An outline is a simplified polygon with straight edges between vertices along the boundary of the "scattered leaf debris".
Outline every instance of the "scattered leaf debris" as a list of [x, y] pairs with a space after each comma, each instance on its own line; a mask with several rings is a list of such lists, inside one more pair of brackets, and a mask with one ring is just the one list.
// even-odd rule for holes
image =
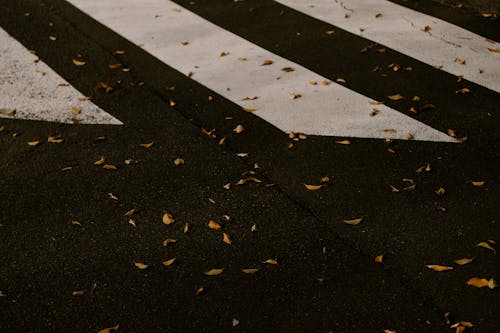
[[364, 218], [356, 218], [358, 219], [344, 220], [342, 221], [345, 223], [351, 225], [357, 225], [361, 223], [363, 219]]
[[173, 244], [177, 242], [177, 240], [175, 239], [168, 238], [170, 239], [167, 239], [162, 242], [162, 246], [166, 247], [170, 244]]
[[184, 159], [183, 159], [179, 157], [174, 160], [174, 165], [177, 166], [183, 165], [185, 163]]
[[210, 269], [210, 270], [203, 273], [204, 275], [209, 276], [217, 276], [223, 273], [224, 269]]
[[236, 126], [233, 130], [233, 132], [237, 133], [238, 134], [239, 134], [245, 131], [245, 129], [243, 125], [240, 124]]
[[217, 230], [221, 229], [223, 227], [220, 224], [213, 220], [211, 220], [208, 222], [208, 226], [210, 229]]
[[167, 212], [167, 213], [164, 214], [162, 218], [163, 223], [167, 225], [173, 224], [175, 221], [175, 220], [171, 214]]
[[145, 264], [141, 262], [135, 262], [134, 264], [138, 269], [143, 270], [148, 268], [150, 266], [147, 264]]
[[264, 60], [261, 65], [261, 66], [265, 66], [272, 65], [274, 62], [271, 60]]
[[491, 289], [493, 289], [497, 287], [497, 285], [494, 279], [493, 278], [489, 279], [475, 277], [471, 277], [466, 283], [467, 285], [472, 286], [479, 288], [487, 287]]
[[322, 188], [325, 185], [316, 185], [304, 184], [305, 188], [310, 191], [316, 191]]
[[375, 257], [375, 262], [378, 263], [383, 263], [384, 254], [382, 254]]
[[453, 267], [449, 266], [445, 266], [437, 265], [429, 264], [431, 265], [426, 265], [426, 267], [432, 270], [437, 272], [441, 272], [451, 270], [453, 270]]
[[176, 260], [176, 258], [172, 258], [162, 262], [163, 266], [167, 267], [172, 265]]
[[268, 259], [264, 261], [263, 262], [263, 263], [268, 264], [274, 265], [278, 265], [278, 263], [277, 259]]
[[459, 265], [465, 265], [472, 262], [475, 259], [471, 258], [464, 258], [460, 259], [454, 260], [455, 263]]
[[401, 100], [405, 98], [401, 95], [399, 94], [396, 94], [388, 96], [389, 99], [395, 101]]
[[487, 249], [491, 251], [495, 254], [496, 254], [496, 250], [488, 243], [490, 242], [486, 242], [482, 241], [484, 242], [478, 242], [480, 243], [476, 244], [476, 247], [481, 247]]

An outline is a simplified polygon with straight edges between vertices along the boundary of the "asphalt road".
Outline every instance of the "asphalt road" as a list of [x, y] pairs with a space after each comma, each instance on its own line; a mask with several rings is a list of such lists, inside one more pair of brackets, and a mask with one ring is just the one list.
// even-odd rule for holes
[[[170, 67], [62, 0], [5, 0], [0, 3], [0, 27], [32, 51], [95, 104], [123, 122], [123, 126], [67, 124], [0, 118], [0, 186], [3, 195], [0, 205], [0, 330], [7, 332], [96, 332], [119, 325], [119, 332], [403, 332], [454, 332], [453, 323], [471, 322], [467, 332], [500, 332], [499, 289], [466, 285], [471, 277], [500, 280], [500, 264], [494, 250], [476, 246], [481, 242], [494, 249], [500, 239], [499, 202], [500, 169], [499, 93], [435, 68], [389, 48], [380, 53], [374, 43], [272, 1], [206, 1], [194, 4], [181, 0], [174, 2], [259, 46], [333, 80], [343, 77], [346, 87], [376, 100], [386, 100], [386, 105], [440, 131], [468, 139], [462, 143], [314, 136], [296, 141], [272, 125]], [[474, 10], [413, 1], [394, 1], [445, 20], [498, 42], [500, 27], [497, 17], [483, 17]], [[386, 99], [396, 92], [404, 96], [421, 96], [421, 101]], [[107, 65], [122, 62], [130, 71], [111, 70]], [[425, 266], [433, 264], [454, 268], [439, 273]], [[95, 87], [100, 80], [114, 87], [109, 93]], [[391, 70], [393, 62], [414, 69], [409, 72]], [[79, 53], [87, 64], [79, 68], [71, 62]], [[59, 133], [62, 143], [48, 143], [46, 137]], [[95, 164], [102, 156], [116, 171]], [[161, 220], [166, 212], [176, 220], [168, 226]], [[224, 269], [220, 275], [208, 276], [203, 273], [213, 269]], [[219, 231], [208, 227], [210, 219], [222, 225]], [[462, 258], [474, 259], [464, 266], [453, 262]], [[318, 190], [310, 191], [303, 184], [322, 185]], [[323, 31], [335, 30], [334, 43]], [[357, 226], [343, 222], [363, 218]], [[233, 130], [240, 124], [245, 128], [241, 134]], [[166, 267], [162, 262], [175, 258], [174, 263]], [[34, 140], [42, 142], [35, 147], [26, 144]], [[163, 247], [162, 243], [167, 239], [177, 240]], [[472, 92], [456, 94], [465, 87]], [[123, 55], [112, 54], [116, 50], [125, 50]], [[380, 65], [382, 72], [371, 70]]]

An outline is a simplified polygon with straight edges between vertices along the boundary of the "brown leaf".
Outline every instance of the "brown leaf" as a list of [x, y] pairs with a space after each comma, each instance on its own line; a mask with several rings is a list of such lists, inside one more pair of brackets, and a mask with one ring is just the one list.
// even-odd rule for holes
[[75, 115], [79, 115], [81, 112], [82, 111], [74, 107], [73, 106], [70, 110], [71, 113]]
[[467, 282], [466, 281], [467, 285], [473, 286], [478, 288], [487, 287], [491, 289], [493, 289], [497, 287], [497, 285], [493, 278], [489, 279], [474, 277], [472, 278], [470, 278]]
[[117, 332], [119, 328], [119, 324], [118, 324], [115, 326], [111, 327], [100, 330], [98, 333], [111, 333], [113, 331]]
[[115, 50], [113, 53], [113, 55], [124, 55], [126, 52], [123, 50]]
[[210, 229], [217, 230], [221, 229], [223, 227], [220, 224], [213, 220], [211, 220], [208, 222], [208, 226]]
[[277, 259], [268, 259], [262, 262], [264, 263], [274, 265], [278, 265], [278, 263]]
[[423, 29], [424, 32], [427, 32], [431, 30], [430, 26], [426, 25]]
[[6, 297], [7, 296], [4, 292], [0, 290], [0, 297]]
[[40, 141], [29, 141], [31, 142], [27, 142], [27, 146], [28, 145], [32, 147], [38, 146], [40, 143]]
[[241, 269], [242, 272], [246, 274], [253, 274], [257, 273], [260, 269], [256, 268], [250, 268], [246, 269]]
[[282, 71], [287, 72], [293, 72], [295, 69], [291, 67], [285, 67], [281, 69]]
[[380, 255], [375, 257], [375, 262], [379, 263], [383, 263], [383, 260], [384, 254], [382, 254]]
[[116, 64], [109, 64], [108, 67], [110, 69], [118, 69], [123, 67], [123, 64], [119, 63], [114, 63]]
[[105, 82], [99, 81], [96, 86], [96, 88], [97, 90], [101, 89], [105, 90], [106, 93], [108, 93], [113, 90], [113, 88]]
[[84, 295], [85, 291], [84, 290], [80, 290], [78, 291], [74, 291], [72, 292], [72, 296], [80, 296]]
[[398, 94], [393, 94], [395, 95], [391, 95], [387, 97], [391, 100], [395, 100], [394, 101], [405, 99], [404, 98], [402, 95]]
[[232, 241], [230, 237], [227, 233], [223, 233], [223, 242], [230, 245], [232, 244]]
[[220, 53], [220, 57], [222, 57], [226, 56], [230, 54], [231, 53], [223, 51]]
[[72, 61], [75, 66], [83, 66], [87, 63], [86, 62], [74, 59]]
[[465, 63], [465, 60], [457, 57], [458, 58], [455, 58], [454, 62], [458, 64], [465, 65], [466, 61]]
[[485, 183], [485, 181], [471, 181], [471, 184], [476, 187], [480, 187], [484, 185]]
[[163, 241], [162, 244], [165, 247], [169, 245], [170, 244], [176, 243], [178, 241], [175, 239], [167, 239]]
[[307, 190], [314, 191], [321, 189], [324, 185], [314, 185], [304, 184], [304, 185]]
[[446, 192], [444, 188], [440, 187], [439, 189], [434, 192], [439, 196], [443, 196], [445, 193]]
[[130, 218], [136, 211], [135, 207], [134, 209], [131, 209], [124, 214], [123, 216], [126, 217]]
[[152, 142], [140, 144], [140, 146], [144, 147], [145, 148], [149, 148], [153, 146], [154, 145], [154, 141], [150, 141]]
[[274, 63], [272, 60], [264, 60], [261, 65], [261, 66], [265, 66], [270, 65]]
[[162, 218], [163, 223], [167, 225], [173, 224], [175, 221], [173, 217], [170, 213], [169, 214], [168, 212], [164, 214]]
[[434, 265], [430, 264], [432, 265], [426, 265], [426, 267], [433, 270], [437, 272], [447, 271], [449, 270], [453, 270], [453, 267], [448, 266]]
[[456, 90], [455, 93], [458, 94], [464, 94], [469, 93], [472, 91], [468, 88], [463, 88]]
[[326, 36], [327, 35], [331, 35], [335, 33], [335, 31], [333, 30], [329, 30], [325, 31]]
[[117, 170], [117, 167], [115, 165], [111, 164], [107, 164], [103, 165], [103, 168], [107, 170]]
[[489, 48], [487, 49], [491, 52], [500, 53], [500, 48]]
[[335, 143], [343, 145], [349, 145], [352, 143], [348, 140], [343, 140], [341, 141], [335, 141]]
[[189, 223], [185, 223], [184, 227], [183, 228], [183, 233], [186, 234], [189, 232]]
[[496, 254], [496, 250], [487, 242], [481, 242], [477, 244], [476, 243], [476, 247], [482, 247], [489, 250], [493, 251], [494, 254]]
[[172, 265], [175, 262], [176, 258], [173, 258], [162, 262], [163, 266], [167, 267]]
[[205, 272], [202, 274], [209, 276], [217, 276], [223, 273], [224, 269], [212, 269], [210, 270]]
[[364, 218], [359, 218], [357, 219], [347, 220], [343, 220], [344, 223], [351, 225], [356, 225], [360, 224], [363, 219]]
[[147, 269], [149, 266], [150, 265], [139, 262], [135, 262], [134, 265], [138, 268], [142, 270]]
[[239, 134], [245, 131], [245, 127], [244, 129], [243, 125], [240, 124], [238, 125], [233, 129], [233, 133], [234, 132], [238, 134]]
[[174, 160], [174, 164], [177, 166], [183, 165], [185, 163], [184, 159], [183, 159], [179, 157]]
[[105, 163], [105, 157], [103, 156], [101, 156], [100, 159], [94, 162], [95, 165], [101, 165]]
[[64, 141], [62, 140], [60, 135], [55, 135], [53, 136], [49, 136], [47, 140], [47, 142], [52, 143], [61, 143]]
[[459, 265], [464, 265], [470, 263], [475, 259], [472, 258], [464, 258], [460, 259], [454, 260], [455, 263]]
[[202, 294], [204, 290], [203, 286], [200, 286], [196, 291], [195, 295], [199, 296], [200, 295]]
[[78, 221], [75, 220], [71, 222], [72, 225], [76, 225], [81, 226], [81, 223]]

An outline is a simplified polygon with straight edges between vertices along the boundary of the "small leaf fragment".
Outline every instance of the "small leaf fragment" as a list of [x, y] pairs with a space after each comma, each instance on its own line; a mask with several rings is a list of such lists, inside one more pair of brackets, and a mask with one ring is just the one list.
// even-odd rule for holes
[[53, 136], [49, 136], [47, 140], [47, 142], [52, 143], [61, 143], [64, 141], [62, 140], [60, 135], [55, 135]]
[[272, 60], [264, 60], [261, 65], [262, 66], [266, 66], [270, 65], [274, 63]]
[[154, 145], [154, 141], [150, 141], [152, 142], [140, 144], [140, 146], [141, 146], [147, 149], [153, 146]]
[[268, 259], [264, 261], [263, 262], [263, 263], [268, 264], [274, 265], [278, 265], [278, 263], [277, 259]]
[[430, 264], [432, 265], [426, 265], [426, 267], [433, 270], [433, 271], [440, 272], [444, 271], [453, 270], [453, 267], [448, 266], [434, 265]]
[[382, 254], [375, 257], [375, 262], [379, 263], [383, 263], [383, 260], [384, 254]]
[[487, 287], [491, 289], [493, 289], [497, 287], [497, 285], [493, 278], [489, 279], [489, 280], [484, 278], [472, 277], [467, 282], [466, 281], [467, 285], [473, 286], [478, 288]]
[[150, 266], [147, 264], [145, 264], [141, 262], [135, 262], [134, 265], [138, 268], [142, 270], [146, 269]]
[[246, 274], [253, 274], [257, 273], [260, 269], [256, 268], [250, 268], [246, 269], [241, 269], [242, 272]]
[[72, 296], [80, 296], [84, 295], [85, 291], [83, 290], [77, 290], [79, 291], [74, 291], [72, 292]]
[[220, 224], [213, 220], [211, 220], [208, 222], [208, 226], [210, 229], [217, 230], [221, 229], [223, 227]]
[[174, 218], [173, 217], [170, 213], [169, 213], [168, 212], [163, 215], [162, 220], [164, 224], [169, 225], [175, 222]]
[[163, 266], [167, 267], [172, 265], [175, 262], [176, 258], [173, 258], [162, 262]]
[[81, 223], [78, 221], [75, 220], [71, 222], [72, 225], [76, 225], [81, 226]]
[[455, 263], [459, 265], [464, 265], [470, 263], [475, 259], [472, 258], [464, 258], [460, 259], [454, 260]]
[[480, 187], [484, 185], [485, 183], [485, 181], [471, 181], [471, 184], [476, 187]]
[[0, 108], [0, 114], [2, 115], [6, 115], [10, 117], [13, 117], [15, 115], [16, 111], [15, 109], [10, 109]]
[[32, 147], [38, 146], [40, 143], [40, 141], [29, 141], [31, 142], [27, 142], [27, 146], [28, 145]]
[[316, 185], [304, 184], [305, 188], [310, 191], [315, 191], [320, 189], [325, 185]]
[[179, 157], [174, 160], [174, 164], [177, 166], [183, 165], [185, 163], [184, 159], [183, 159]]
[[117, 167], [115, 165], [111, 164], [107, 164], [103, 165], [103, 168], [107, 170], [117, 170]]
[[230, 245], [232, 244], [232, 240], [228, 234], [227, 233], [223, 233], [223, 242]]
[[393, 94], [395, 95], [391, 95], [387, 97], [391, 100], [395, 100], [394, 101], [405, 99], [404, 98], [402, 95], [398, 94]]
[[202, 274], [209, 276], [217, 276], [223, 273], [224, 269], [212, 269], [210, 270], [205, 272]]
[[357, 219], [347, 220], [343, 220], [344, 223], [351, 225], [356, 225], [360, 224], [363, 219], [364, 218], [359, 218]]
[[119, 324], [118, 324], [115, 326], [111, 327], [100, 330], [98, 333], [111, 333], [113, 331], [117, 332], [119, 328]]
[[344, 140], [340, 141], [335, 141], [335, 143], [343, 145], [350, 145], [351, 143], [351, 141], [347, 140]]
[[165, 247], [169, 245], [170, 244], [176, 243], [178, 241], [175, 239], [167, 239], [163, 241], [162, 244]]
[[84, 61], [82, 61], [74, 59], [72, 61], [75, 66], [83, 66], [87, 63]]
[[436, 195], [441, 196], [443, 196], [445, 193], [446, 192], [444, 188], [442, 187], [439, 188], [439, 189], [435, 191]]
[[6, 297], [7, 296], [4, 292], [0, 290], [0, 297]]
[[100, 160], [95, 161], [94, 164], [97, 165], [101, 165], [105, 163], [105, 158], [106, 157], [102, 156], [98, 159]]
[[233, 133], [234, 132], [238, 134], [239, 134], [245, 131], [245, 127], [244, 129], [243, 125], [240, 124], [238, 125], [233, 129]]
[[186, 234], [189, 232], [189, 223], [185, 223], [184, 227], [183, 228], [183, 233]]
[[252, 232], [256, 232], [257, 230], [257, 225], [255, 224], [253, 224], [251, 228], [251, 229]]
[[136, 211], [136, 209], [134, 208], [132, 209], [131, 209], [124, 214], [123, 216], [126, 217], [130, 218]]
[[478, 242], [480, 243], [476, 244], [476, 247], [480, 247], [493, 251], [494, 254], [496, 254], [496, 250], [487, 242]]

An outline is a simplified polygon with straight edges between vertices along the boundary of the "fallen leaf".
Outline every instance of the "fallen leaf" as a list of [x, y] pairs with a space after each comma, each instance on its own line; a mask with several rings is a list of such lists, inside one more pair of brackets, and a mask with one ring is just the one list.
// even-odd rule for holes
[[391, 95], [387, 97], [391, 100], [395, 100], [394, 101], [405, 99], [404, 98], [402, 95], [398, 94], [393, 94], [395, 95]]
[[75, 66], [83, 66], [87, 63], [86, 62], [74, 59], [72, 61]]
[[0, 297], [6, 297], [7, 295], [2, 291], [0, 291]]
[[489, 51], [492, 52], [500, 53], [500, 48], [488, 48]]
[[431, 30], [430, 26], [426, 25], [425, 27], [424, 25], [423, 31], [426, 32], [430, 31]]
[[472, 258], [464, 258], [460, 259], [454, 260], [455, 263], [459, 265], [464, 265], [470, 263], [475, 259]]
[[149, 266], [150, 265], [139, 262], [135, 262], [134, 265], [138, 268], [142, 270], [143, 270], [149, 267]]
[[94, 162], [95, 165], [101, 165], [105, 163], [105, 157], [103, 156], [101, 156], [100, 159]]
[[243, 125], [240, 124], [238, 125], [233, 129], [233, 133], [234, 132], [238, 134], [239, 134], [245, 131], [245, 127], [244, 129]]
[[70, 110], [71, 113], [77, 115], [81, 113], [81, 110], [78, 109], [74, 107], [73, 106]]
[[39, 145], [40, 143], [40, 141], [29, 141], [31, 142], [27, 142], [27, 145], [34, 147]]
[[165, 213], [162, 218], [163, 223], [167, 225], [173, 224], [175, 221], [173, 217], [170, 213]]
[[293, 72], [295, 69], [291, 67], [285, 67], [281, 69], [282, 71], [287, 72]]
[[494, 254], [496, 254], [496, 250], [487, 242], [481, 242], [477, 244], [476, 243], [476, 247], [482, 247], [489, 250], [493, 251]]
[[343, 145], [350, 145], [351, 143], [351, 141], [347, 140], [344, 140], [340, 141], [335, 141], [335, 143]]
[[108, 67], [110, 69], [118, 69], [123, 67], [123, 64], [119, 63], [114, 63], [116, 64], [109, 64]]
[[485, 183], [485, 181], [471, 181], [471, 184], [476, 187], [480, 187], [484, 185]]
[[439, 196], [443, 196], [445, 193], [446, 192], [444, 188], [440, 187], [439, 189], [434, 192]]
[[223, 227], [220, 224], [213, 220], [211, 220], [208, 222], [208, 226], [210, 229], [217, 230], [221, 229]]
[[335, 31], [333, 30], [327, 30], [329, 31], [325, 31], [326, 36], [327, 35], [331, 35], [335, 33]]
[[173, 258], [162, 262], [163, 266], [167, 267], [172, 265], [175, 262], [176, 258]]
[[472, 278], [470, 278], [467, 282], [466, 281], [467, 285], [473, 286], [478, 288], [487, 287], [491, 289], [493, 289], [497, 287], [497, 285], [493, 278], [489, 279], [474, 277]]
[[174, 164], [177, 166], [183, 165], [185, 163], [184, 159], [183, 159], [179, 157], [174, 160]]
[[448, 266], [434, 265], [426, 265], [426, 267], [433, 270], [437, 272], [447, 271], [449, 270], [453, 270], [453, 267]]
[[201, 286], [196, 290], [195, 295], [198, 296], [202, 294], [204, 290], [203, 286]]
[[126, 52], [123, 50], [115, 50], [113, 53], [113, 55], [124, 55]]
[[344, 83], [345, 85], [346, 81], [346, 80], [342, 78], [338, 78], [337, 77], [336, 82], [340, 83]]
[[56, 135], [54, 136], [49, 136], [47, 140], [47, 142], [52, 143], [61, 143], [64, 141], [62, 140], [60, 135]]
[[154, 141], [150, 141], [152, 142], [140, 144], [140, 146], [144, 147], [145, 148], [149, 148], [153, 146], [154, 145]]
[[123, 216], [126, 217], [130, 218], [136, 211], [135, 207], [134, 209], [131, 209], [124, 214]]
[[212, 269], [210, 270], [205, 272], [202, 274], [209, 276], [215, 276], [219, 275], [223, 273], [224, 269]]
[[382, 254], [380, 255], [375, 257], [375, 262], [379, 263], [383, 263], [383, 260], [384, 254]]
[[107, 164], [103, 165], [103, 168], [109, 170], [117, 170], [117, 167], [114, 165], [110, 164]]
[[72, 225], [76, 225], [81, 226], [81, 223], [78, 221], [75, 220], [71, 222]]
[[465, 65], [466, 61], [463, 59], [457, 57], [457, 58], [454, 59], [454, 62], [458, 64]]
[[357, 219], [347, 220], [343, 220], [344, 223], [351, 225], [356, 225], [360, 224], [363, 219], [364, 218], [359, 218]]
[[113, 331], [118, 331], [119, 327], [119, 324], [118, 324], [115, 326], [111, 327], [100, 330], [98, 333], [109, 333]]
[[385, 329], [384, 328], [384, 333], [397, 333], [395, 330]]
[[230, 245], [232, 244], [232, 241], [230, 237], [227, 233], [223, 233], [223, 242]]
[[272, 60], [264, 60], [261, 65], [261, 66], [265, 66], [270, 65], [274, 63]]
[[189, 232], [189, 223], [185, 223], [184, 227], [183, 228], [183, 233], [186, 234]]
[[263, 263], [268, 264], [274, 265], [278, 265], [278, 263], [277, 259], [268, 259], [264, 261], [263, 262]]
[[129, 219], [128, 223], [133, 226], [136, 227], [136, 221], [133, 219]]
[[257, 225], [255, 224], [253, 224], [251, 228], [251, 229], [252, 232], [256, 232], [257, 230]]
[[307, 190], [314, 191], [321, 189], [324, 185], [314, 185], [304, 184], [304, 185]]
[[105, 90], [106, 93], [108, 93], [113, 90], [113, 88], [105, 82], [99, 81], [96, 86], [96, 88], [97, 90], [101, 89]]
[[302, 97], [302, 95], [297, 93], [292, 93], [291, 95], [294, 100]]
[[111, 192], [107, 193], [107, 194], [110, 199], [118, 201], [118, 197], [117, 197], [112, 193]]
[[72, 296], [80, 296], [84, 295], [85, 291], [84, 290], [80, 290], [78, 291], [74, 291], [72, 292]]
[[167, 239], [163, 241], [162, 244], [165, 247], [169, 245], [170, 244], [176, 243], [178, 241], [175, 239]]
[[470, 89], [466, 88], [462, 88], [455, 91], [456, 94], [463, 94], [470, 93], [471, 91]]
[[247, 269], [241, 269], [242, 272], [246, 274], [253, 274], [257, 273], [260, 269], [254, 268], [251, 268]]
[[238, 320], [235, 318], [233, 318], [232, 321], [232, 326], [235, 327], [239, 324], [239, 320]]

